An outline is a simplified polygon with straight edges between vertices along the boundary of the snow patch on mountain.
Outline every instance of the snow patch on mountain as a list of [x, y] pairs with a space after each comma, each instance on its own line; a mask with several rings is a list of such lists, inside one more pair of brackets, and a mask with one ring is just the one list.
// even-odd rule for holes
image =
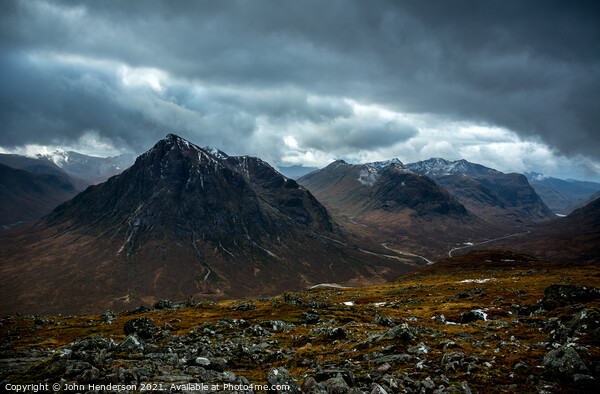
[[359, 174], [358, 181], [362, 184], [366, 186], [372, 187], [377, 181], [379, 177], [378, 169], [367, 165], [361, 170]]
[[399, 159], [395, 158], [393, 158], [393, 159], [368, 163], [366, 165], [376, 168], [378, 170], [380, 170], [388, 166], [388, 165], [395, 164], [402, 166], [403, 166], [403, 164]]
[[465, 160], [450, 161], [440, 158], [431, 158], [431, 159], [423, 161], [407, 164], [406, 167], [416, 172], [430, 176], [453, 175], [473, 176], [484, 175], [499, 174], [500, 172], [496, 170], [474, 163], [469, 162]]

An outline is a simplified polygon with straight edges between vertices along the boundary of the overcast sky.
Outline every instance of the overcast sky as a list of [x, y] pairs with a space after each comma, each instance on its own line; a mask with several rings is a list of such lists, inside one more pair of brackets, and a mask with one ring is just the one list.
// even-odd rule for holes
[[559, 176], [600, 181], [600, 11], [596, 1], [295, 1], [96, 1], [82, 2], [66, 1], [0, 1], [0, 151], [28, 152], [59, 147], [97, 155], [143, 152], [171, 131], [201, 146], [212, 145], [228, 153], [256, 155], [275, 165], [323, 166], [340, 157], [354, 163], [397, 157], [405, 163], [436, 157], [470, 160], [505, 171], [536, 171]]

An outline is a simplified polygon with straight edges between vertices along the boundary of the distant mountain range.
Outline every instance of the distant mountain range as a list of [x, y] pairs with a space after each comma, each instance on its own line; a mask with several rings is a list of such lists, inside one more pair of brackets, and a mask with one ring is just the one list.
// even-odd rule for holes
[[562, 214], [567, 214], [580, 207], [587, 202], [591, 202], [589, 197], [600, 191], [600, 183], [572, 180], [566, 180], [545, 176], [542, 174], [529, 172], [525, 174], [532, 186], [540, 196], [553, 211]]
[[38, 154], [37, 157], [54, 163], [68, 173], [76, 177], [87, 179], [99, 178], [118, 173], [130, 166], [134, 162], [135, 156], [131, 154], [124, 154], [112, 157], [98, 157], [90, 156], [71, 151], [65, 151], [57, 150], [48, 154]]
[[[480, 219], [469, 213], [461, 203], [429, 177], [415, 172], [395, 162], [389, 163], [383, 167], [380, 163], [355, 165], [339, 160], [324, 168], [299, 178], [298, 182], [308, 189], [329, 209], [348, 223], [363, 225], [363, 231], [373, 231], [379, 240], [395, 250], [413, 250], [430, 259], [442, 256], [447, 252], [448, 245], [459, 240], [468, 239], [480, 233], [482, 226], [489, 227]], [[492, 229], [491, 233], [496, 233], [498, 229]]]
[[88, 312], [153, 302], [160, 298], [183, 299], [190, 295], [211, 299], [257, 296], [301, 288], [324, 281], [354, 284], [380, 283], [414, 268], [419, 259], [386, 255], [386, 249], [337, 226], [324, 207], [304, 188], [291, 179], [284, 177], [263, 161], [255, 157], [216, 155], [174, 135], [170, 134], [137, 159], [132, 167], [100, 184], [91, 186], [71, 200], [59, 206], [37, 224], [18, 231], [4, 232], [0, 242], [1, 267], [0, 288], [0, 306], [3, 313], [21, 308], [38, 312], [65, 311]]

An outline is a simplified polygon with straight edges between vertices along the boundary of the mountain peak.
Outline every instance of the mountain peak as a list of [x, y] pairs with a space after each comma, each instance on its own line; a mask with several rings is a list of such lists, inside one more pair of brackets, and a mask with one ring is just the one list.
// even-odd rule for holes
[[388, 166], [393, 164], [403, 166], [403, 163], [397, 158], [393, 158], [393, 159], [383, 161], [371, 162], [366, 164], [379, 170], [380, 170]]
[[495, 174], [500, 174], [499, 171], [474, 163], [472, 163], [464, 159], [454, 161], [450, 161], [442, 158], [432, 158], [428, 160], [407, 164], [406, 167], [418, 173], [430, 176], [455, 175], [472, 176], [490, 175]]

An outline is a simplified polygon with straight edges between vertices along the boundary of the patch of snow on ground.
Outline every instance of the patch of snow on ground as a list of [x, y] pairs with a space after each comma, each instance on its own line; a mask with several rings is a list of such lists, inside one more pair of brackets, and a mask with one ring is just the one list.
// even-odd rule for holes
[[345, 301], [347, 302], [343, 302], [341, 303], [347, 306], [354, 306], [354, 302], [350, 301]]
[[382, 306], [386, 304], [386, 302], [377, 302], [379, 303], [374, 303], [373, 306], [378, 307]]
[[467, 279], [457, 282], [460, 283], [485, 283], [489, 281], [496, 280], [492, 278], [488, 278], [486, 279]]
[[483, 316], [483, 320], [486, 321], [487, 321], [487, 313], [485, 313], [483, 309], [473, 309], [472, 312], [475, 312], [481, 314]]

